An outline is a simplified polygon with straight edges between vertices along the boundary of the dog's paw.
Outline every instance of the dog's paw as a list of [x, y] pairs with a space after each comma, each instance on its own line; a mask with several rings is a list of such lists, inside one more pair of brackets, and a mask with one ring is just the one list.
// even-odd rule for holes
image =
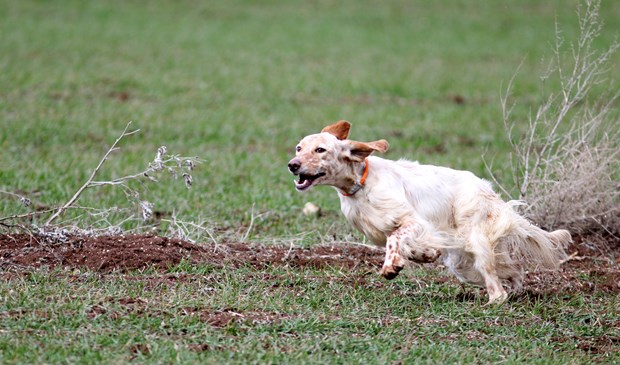
[[399, 273], [403, 268], [403, 266], [389, 265], [391, 266], [384, 266], [380, 271], [380, 275], [384, 277], [385, 279], [390, 280], [394, 279]]
[[508, 295], [506, 291], [502, 289], [502, 290], [497, 291], [495, 292], [489, 293], [489, 301], [484, 305], [486, 306], [495, 305], [499, 305], [505, 302], [508, 297]]
[[406, 258], [411, 261], [418, 263], [430, 263], [436, 261], [441, 255], [441, 251], [429, 248], [410, 248], [409, 252], [406, 253]]

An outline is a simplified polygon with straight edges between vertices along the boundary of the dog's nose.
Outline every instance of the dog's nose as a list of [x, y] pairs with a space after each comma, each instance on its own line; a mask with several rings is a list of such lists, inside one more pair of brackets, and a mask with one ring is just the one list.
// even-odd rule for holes
[[301, 162], [297, 158], [294, 158], [288, 163], [288, 167], [291, 173], [295, 173], [299, 170], [301, 166]]

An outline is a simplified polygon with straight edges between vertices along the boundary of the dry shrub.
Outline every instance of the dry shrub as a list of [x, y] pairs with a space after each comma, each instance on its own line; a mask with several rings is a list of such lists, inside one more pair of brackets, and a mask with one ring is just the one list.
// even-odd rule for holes
[[[129, 232], [123, 230], [120, 226], [135, 226], [131, 229], [140, 232], [150, 227], [144, 223], [153, 221], [153, 212], [154, 204], [144, 199], [140, 190], [132, 187], [131, 182], [143, 184], [147, 181], [158, 183], [157, 177], [164, 175], [169, 175], [176, 179], [181, 176], [186, 187], [191, 188], [193, 179], [191, 173], [196, 165], [203, 161], [196, 157], [185, 157], [169, 154], [165, 145], [158, 148], [154, 159], [140, 172], [109, 180], [95, 180], [106, 161], [110, 158], [111, 154], [119, 149], [119, 142], [124, 138], [139, 132], [139, 128], [130, 132], [131, 121], [107, 151], [84, 183], [65, 204], [58, 207], [44, 210], [35, 210], [28, 213], [9, 216], [0, 217], [0, 234], [2, 229], [13, 230], [17, 232], [32, 232], [48, 242], [64, 242], [72, 235], [82, 235], [86, 236], [101, 235], [116, 235]], [[108, 186], [121, 188], [128, 202], [137, 207], [140, 217], [135, 218], [135, 211], [125, 208], [114, 207], [101, 209], [93, 207], [76, 206], [76, 202], [87, 189]], [[173, 225], [169, 232], [180, 238], [189, 239], [188, 232], [199, 232], [208, 231], [203, 227], [205, 222], [198, 224], [177, 220], [176, 213], [172, 212], [173, 221], [166, 221]], [[69, 209], [78, 210], [96, 220], [85, 222], [82, 214], [59, 223], [54, 223]], [[15, 193], [0, 191], [0, 194], [8, 195], [19, 200], [26, 208], [33, 204], [30, 199]], [[36, 224], [29, 226], [18, 223], [23, 220], [28, 220], [49, 214], [44, 224], [40, 225]], [[137, 225], [129, 223], [138, 221]]]
[[[512, 86], [512, 80], [502, 100], [503, 118], [513, 150], [511, 158], [514, 181], [519, 199], [527, 202], [523, 209], [525, 214], [536, 223], [547, 228], [565, 228], [576, 234], [610, 234], [618, 236], [620, 232], [620, 122], [618, 112], [613, 108], [620, 94], [613, 80], [608, 79], [610, 59], [620, 45], [617, 41], [605, 50], [596, 49], [592, 44], [600, 35], [603, 25], [599, 19], [600, 1], [587, 1], [577, 7], [580, 32], [577, 41], [566, 44], [560, 30], [556, 25], [556, 40], [549, 68], [541, 78], [544, 87], [547, 81], [556, 81], [559, 86], [558, 91], [548, 91], [543, 95], [544, 101], [530, 116], [525, 127], [516, 120], [512, 112], [515, 102], [509, 99]], [[524, 134], [517, 135], [516, 131], [525, 130]], [[506, 194], [509, 190], [505, 186], [501, 186]]]

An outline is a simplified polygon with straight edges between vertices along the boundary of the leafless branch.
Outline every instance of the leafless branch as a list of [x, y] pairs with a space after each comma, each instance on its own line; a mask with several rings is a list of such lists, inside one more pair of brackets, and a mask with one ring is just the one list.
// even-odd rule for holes
[[135, 130], [127, 133], [127, 131], [131, 125], [131, 122], [129, 122], [121, 134], [116, 140], [113, 144], [108, 150], [95, 168], [87, 180], [66, 203], [62, 206], [53, 214], [49, 218], [44, 225], [48, 226], [69, 207], [75, 202], [86, 188], [88, 188], [91, 183], [96, 175], [108, 158], [111, 153], [116, 150], [119, 142], [125, 137], [133, 134], [138, 132], [140, 130]]
[[[517, 140], [513, 134], [519, 129], [512, 113], [514, 102], [509, 103], [514, 77], [510, 82], [505, 93], [501, 97], [502, 112], [508, 138], [513, 150], [511, 161], [515, 183], [520, 199], [528, 199], [527, 215], [539, 224], [548, 227], [564, 226], [577, 233], [600, 228], [617, 232], [620, 225], [620, 185], [617, 180], [620, 175], [620, 122], [613, 106], [620, 97], [619, 88], [606, 78], [609, 70], [609, 61], [620, 46], [618, 40], [602, 51], [595, 48], [594, 41], [601, 33], [603, 26], [599, 20], [600, 2], [595, 0], [579, 4], [578, 15], [580, 34], [575, 42], [569, 42], [567, 52], [564, 38], [557, 21], [552, 63], [541, 77], [543, 84], [549, 77], [557, 77], [560, 86], [557, 92], [547, 91], [540, 106], [530, 115], [523, 137]], [[609, 87], [606, 93], [593, 93], [594, 89], [607, 83]], [[499, 185], [506, 192], [511, 190]]]

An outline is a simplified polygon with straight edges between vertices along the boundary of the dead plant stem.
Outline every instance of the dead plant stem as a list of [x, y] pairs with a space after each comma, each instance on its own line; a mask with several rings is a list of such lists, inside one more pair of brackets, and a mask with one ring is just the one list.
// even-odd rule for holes
[[127, 131], [131, 125], [131, 122], [129, 122], [121, 134], [116, 140], [113, 144], [108, 150], [95, 168], [87, 180], [66, 203], [62, 206], [46, 221], [44, 225], [48, 226], [59, 216], [65, 212], [67, 208], [68, 208], [75, 203], [85, 189], [89, 187], [93, 180], [96, 175], [108, 158], [111, 153], [117, 149], [117, 144], [125, 137], [137, 133], [140, 129], [129, 132]]

